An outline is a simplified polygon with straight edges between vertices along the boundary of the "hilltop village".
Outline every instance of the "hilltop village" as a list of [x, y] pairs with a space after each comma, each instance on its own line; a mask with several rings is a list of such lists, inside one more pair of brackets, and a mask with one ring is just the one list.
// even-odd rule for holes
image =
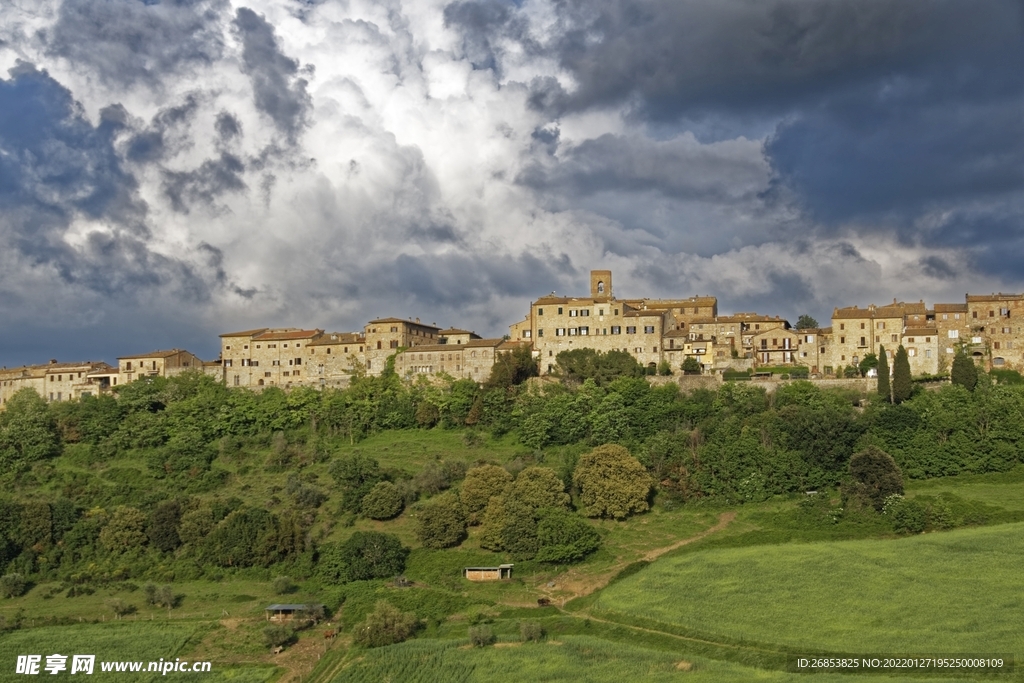
[[573, 297], [550, 294], [533, 301], [524, 319], [511, 325], [506, 338], [485, 339], [471, 331], [423, 323], [419, 319], [381, 318], [369, 321], [360, 332], [326, 332], [320, 329], [262, 328], [220, 334], [220, 358], [208, 362], [185, 350], [175, 349], [120, 356], [116, 367], [100, 361], [60, 362], [0, 369], [0, 406], [21, 388], [31, 387], [49, 401], [64, 401], [102, 392], [145, 376], [168, 376], [199, 369], [231, 387], [345, 386], [355, 373], [381, 374], [390, 356], [395, 356], [394, 369], [401, 376], [443, 376], [484, 381], [500, 353], [528, 344], [542, 375], [555, 372], [558, 352], [579, 349], [626, 351], [651, 371], [666, 364], [675, 373], [689, 356], [697, 360], [704, 374], [783, 367], [804, 368], [813, 377], [834, 377], [884, 347], [890, 356], [900, 344], [906, 348], [914, 376], [947, 374], [955, 352], [962, 349], [987, 369], [1024, 367], [1024, 294], [966, 295], [964, 303], [936, 303], [930, 308], [922, 301], [835, 308], [829, 327], [795, 327], [783, 318], [748, 312], [719, 315], [715, 296], [693, 296], [683, 299], [618, 299], [613, 295], [611, 270], [591, 270], [589, 295]]

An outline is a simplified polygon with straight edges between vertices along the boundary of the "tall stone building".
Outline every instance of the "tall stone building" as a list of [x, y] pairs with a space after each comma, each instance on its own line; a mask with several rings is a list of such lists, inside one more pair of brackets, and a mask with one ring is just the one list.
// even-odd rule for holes
[[153, 376], [169, 377], [188, 371], [203, 371], [204, 364], [202, 360], [188, 351], [179, 349], [171, 349], [118, 357], [117, 378], [112, 378], [111, 385], [125, 384], [142, 377]]

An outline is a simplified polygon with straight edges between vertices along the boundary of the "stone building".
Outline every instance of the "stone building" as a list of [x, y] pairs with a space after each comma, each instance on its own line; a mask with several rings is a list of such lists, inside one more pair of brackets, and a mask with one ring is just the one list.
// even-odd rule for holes
[[324, 334], [308, 343], [306, 348], [307, 354], [306, 381], [322, 386], [342, 387], [347, 385], [352, 375], [365, 369], [365, 339], [361, 333], [332, 332]]
[[169, 377], [188, 371], [204, 371], [204, 362], [193, 354], [185, 350], [172, 349], [155, 351], [148, 353], [118, 357], [117, 377], [112, 379], [111, 385], [125, 384], [142, 377], [153, 376]]
[[797, 364], [799, 357], [800, 342], [803, 336], [798, 330], [788, 329], [788, 325], [780, 326], [755, 332], [752, 336], [753, 353], [757, 365], [764, 365], [768, 366]]
[[717, 312], [717, 301], [712, 297], [692, 297], [688, 299], [654, 300], [645, 299], [619, 300], [613, 296], [611, 272], [606, 270], [591, 271], [591, 291], [589, 297], [561, 297], [552, 293], [533, 302], [525, 319], [510, 326], [511, 340], [531, 343], [543, 375], [554, 371], [557, 354], [562, 351], [584, 348], [605, 352], [616, 350], [630, 353], [645, 367], [656, 367], [666, 356], [665, 343], [673, 344], [673, 351], [683, 351], [681, 344], [682, 338], [675, 331], [693, 332], [693, 322]]
[[987, 295], [966, 295], [966, 303], [971, 336], [967, 348], [971, 355], [988, 370], [994, 368], [1023, 370], [1024, 363], [1024, 295], [999, 293]]
[[295, 384], [308, 383], [304, 360], [307, 346], [323, 334], [322, 329], [304, 330], [295, 328], [259, 329], [221, 334], [221, 357], [224, 380], [229, 387], [240, 387], [289, 386]]
[[410, 377], [418, 375], [448, 375], [456, 379], [470, 379], [480, 382], [487, 380], [500, 353], [512, 350], [520, 344], [500, 339], [473, 339], [461, 344], [441, 344], [419, 345], [404, 350], [395, 357], [395, 373], [402, 377]]
[[483, 338], [474, 332], [455, 328], [449, 328], [438, 332], [438, 338], [440, 343], [445, 344], [452, 344], [457, 345], [466, 343], [472, 340], [478, 340]]
[[383, 371], [388, 357], [397, 353], [398, 349], [428, 344], [439, 344], [439, 333], [441, 328], [433, 324], [424, 324], [417, 318], [413, 320], [405, 320], [398, 318], [380, 318], [371, 321], [364, 326], [365, 350], [364, 366], [367, 373], [373, 375], [380, 375]]
[[4, 406], [13, 394], [24, 388], [31, 388], [48, 401], [66, 401], [104, 392], [110, 387], [109, 377], [116, 376], [116, 369], [104, 362], [94, 361], [63, 363], [52, 360], [48, 363], [43, 364], [0, 369], [0, 406]]

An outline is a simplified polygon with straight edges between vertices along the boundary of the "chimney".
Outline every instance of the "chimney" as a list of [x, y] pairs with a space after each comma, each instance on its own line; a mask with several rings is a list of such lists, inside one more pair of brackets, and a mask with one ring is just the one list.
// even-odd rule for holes
[[415, 321], [418, 325], [420, 323], [420, 319], [417, 317], [416, 319], [415, 317]]

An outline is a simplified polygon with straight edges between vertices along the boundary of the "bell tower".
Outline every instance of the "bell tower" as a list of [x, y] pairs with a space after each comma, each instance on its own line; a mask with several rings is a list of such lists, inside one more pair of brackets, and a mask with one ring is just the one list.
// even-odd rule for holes
[[590, 283], [591, 297], [594, 299], [601, 299], [610, 300], [612, 297], [612, 274], [610, 270], [592, 270], [590, 273]]

